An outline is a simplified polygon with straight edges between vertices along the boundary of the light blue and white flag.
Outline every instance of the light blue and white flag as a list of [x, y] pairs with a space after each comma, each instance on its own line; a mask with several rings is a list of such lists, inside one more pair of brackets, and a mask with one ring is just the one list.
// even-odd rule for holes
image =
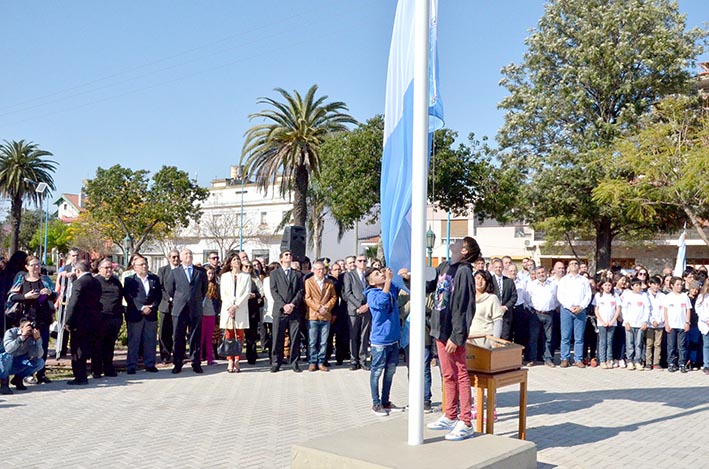
[[[399, 0], [397, 8], [391, 43], [387, 79], [383, 152], [380, 189], [381, 199], [381, 219], [382, 241], [386, 263], [395, 273], [402, 267], [410, 267], [411, 245], [411, 235], [412, 177], [413, 171], [423, 171], [428, 175], [428, 164], [423, 168], [413, 168], [412, 160], [413, 130], [414, 46], [414, 0]], [[437, 0], [431, 0], [429, 27], [430, 34], [429, 71], [429, 155], [432, 132], [443, 127], [443, 107], [439, 94], [438, 78], [437, 33]]]
[[676, 262], [674, 270], [672, 275], [679, 277], [683, 277], [684, 272], [686, 268], [686, 229], [684, 229], [678, 240], [678, 250]]

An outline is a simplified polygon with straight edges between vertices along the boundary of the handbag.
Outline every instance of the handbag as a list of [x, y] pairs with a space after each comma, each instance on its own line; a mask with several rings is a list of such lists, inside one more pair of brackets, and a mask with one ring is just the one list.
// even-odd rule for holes
[[21, 318], [24, 311], [23, 304], [20, 302], [14, 302], [10, 307], [6, 309], [5, 314], [9, 322], [12, 326], [18, 326]]
[[[242, 354], [242, 346], [241, 342], [237, 337], [231, 338], [226, 338], [226, 329], [225, 331], [222, 340], [217, 349], [217, 354], [222, 357], [235, 356]], [[233, 330], [236, 332], [236, 329]]]

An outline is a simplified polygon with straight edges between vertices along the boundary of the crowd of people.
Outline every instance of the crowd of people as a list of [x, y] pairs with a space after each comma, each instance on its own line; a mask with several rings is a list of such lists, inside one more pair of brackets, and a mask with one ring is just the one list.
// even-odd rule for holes
[[[88, 385], [89, 373], [95, 378], [118, 376], [114, 361], [115, 345], [124, 324], [127, 337], [126, 373], [135, 375], [141, 362], [146, 373], [155, 373], [159, 362], [172, 365], [171, 373], [180, 373], [187, 362], [195, 374], [203, 373], [202, 363], [217, 365], [217, 346], [223, 341], [238, 342], [237, 353], [225, 356], [227, 373], [241, 373], [243, 361], [254, 366], [261, 353], [266, 355], [273, 374], [285, 367], [300, 374], [302, 356], [309, 372], [328, 372], [332, 363], [369, 371], [374, 414], [382, 416], [403, 410], [388, 399], [401, 352], [408, 358], [408, 292], [409, 273], [405, 268], [394, 273], [378, 260], [359, 255], [336, 260], [321, 258], [312, 263], [307, 257], [295, 259], [290, 251], [281, 251], [278, 262], [250, 259], [246, 252], [232, 252], [222, 263], [217, 252], [210, 252], [205, 266], [194, 262], [190, 249], [170, 251], [167, 264], [152, 274], [145, 256], [133, 254], [128, 271], [117, 274], [111, 258], [90, 263], [80, 259], [78, 250], [71, 250], [55, 282], [42, 273], [39, 258], [16, 252], [0, 276], [0, 295], [7, 299], [4, 335], [0, 351], [0, 394], [11, 394], [10, 384], [23, 391], [28, 381], [34, 384], [50, 383], [45, 370], [51, 332], [57, 332], [57, 321], [71, 337], [69, 344], [73, 377], [68, 385]], [[427, 327], [424, 370], [424, 411], [431, 412], [431, 362], [438, 360], [444, 390], [443, 415], [428, 427], [449, 431], [445, 439], [458, 440], [472, 436], [472, 397], [465, 361], [465, 344], [470, 336], [491, 336], [523, 344], [525, 366], [624, 368], [628, 370], [709, 371], [709, 285], [706, 267], [687, 268], [682, 276], [673, 276], [670, 268], [654, 276], [641, 264], [628, 271], [613, 269], [591, 275], [586, 264], [576, 259], [555, 263], [550, 272], [527, 257], [519, 269], [509, 256], [485, 260], [475, 239], [467, 237], [451, 247], [451, 259], [438, 266], [436, 278], [427, 282]], [[57, 343], [58, 354], [68, 344]]]

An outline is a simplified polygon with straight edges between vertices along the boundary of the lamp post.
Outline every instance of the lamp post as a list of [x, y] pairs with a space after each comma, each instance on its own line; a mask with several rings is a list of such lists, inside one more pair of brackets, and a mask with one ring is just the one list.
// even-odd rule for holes
[[131, 239], [127, 234], [123, 240], [123, 249], [125, 257], [125, 261], [124, 263], [127, 268], [128, 266], [130, 255]]
[[426, 234], [426, 245], [428, 253], [428, 266], [431, 267], [432, 265], [432, 259], [433, 249], [435, 242], [436, 237], [429, 224], [429, 228]]
[[46, 261], [48, 245], [48, 215], [49, 191], [49, 187], [47, 183], [42, 182], [38, 183], [35, 181], [25, 178], [25, 182], [31, 183], [36, 185], [35, 192], [45, 199], [45, 219], [44, 234], [40, 250], [42, 261], [42, 265], [46, 267]]

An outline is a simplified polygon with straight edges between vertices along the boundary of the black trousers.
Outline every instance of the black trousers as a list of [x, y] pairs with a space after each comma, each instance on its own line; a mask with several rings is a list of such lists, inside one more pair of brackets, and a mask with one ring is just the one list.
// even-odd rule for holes
[[354, 316], [348, 316], [349, 320], [350, 348], [350, 364], [361, 365], [365, 364], [367, 359], [369, 346], [369, 341], [371, 329], [371, 314], [369, 311], [362, 314], [358, 314]]
[[283, 352], [286, 330], [288, 331], [290, 342], [290, 353], [289, 364], [294, 367], [297, 367], [300, 356], [300, 334], [303, 322], [301, 317], [293, 314], [289, 315], [285, 315], [276, 314], [273, 319], [273, 345], [272, 360], [273, 364], [280, 367], [283, 363]]
[[335, 352], [336, 363], [341, 364], [350, 357], [349, 319], [349, 318], [345, 312], [344, 314], [338, 315], [331, 326], [326, 351], [326, 361], [330, 359], [333, 352]]
[[189, 357], [193, 366], [200, 366], [201, 358], [201, 331], [202, 315], [184, 309], [178, 317], [173, 316], [172, 320], [173, 324], [173, 336], [174, 344], [173, 363], [176, 367], [181, 368], [185, 357], [187, 343], [189, 343]]
[[95, 374], [111, 374], [115, 373], [115, 369], [113, 365], [113, 358], [115, 349], [115, 345], [123, 321], [122, 317], [115, 317], [109, 314], [100, 314], [96, 323], [96, 327], [93, 339], [95, 340], [92, 347], [91, 364], [91, 371]]
[[516, 305], [512, 311], [512, 321], [513, 339], [515, 343], [523, 346], [528, 350], [529, 340], [529, 323], [530, 311], [523, 305]]
[[512, 341], [512, 336], [513, 310], [511, 309], [504, 312], [502, 320], [502, 327], [501, 338], [505, 340]]
[[246, 346], [245, 355], [249, 364], [255, 364], [258, 358], [257, 351], [257, 343], [259, 339], [259, 332], [260, 312], [258, 307], [255, 308], [249, 307], [249, 328], [245, 330], [245, 338]]
[[159, 311], [159, 342], [160, 356], [163, 362], [169, 362], [173, 351], [173, 322], [171, 312], [165, 312]]
[[272, 338], [273, 325], [272, 323], [262, 322], [259, 326], [259, 333], [262, 350], [269, 355], [269, 361], [272, 361], [273, 337]]
[[91, 354], [91, 337], [88, 330], [84, 329], [76, 329], [71, 331], [70, 349], [71, 355], [71, 364], [74, 377], [77, 381], [87, 381], [87, 360]]

